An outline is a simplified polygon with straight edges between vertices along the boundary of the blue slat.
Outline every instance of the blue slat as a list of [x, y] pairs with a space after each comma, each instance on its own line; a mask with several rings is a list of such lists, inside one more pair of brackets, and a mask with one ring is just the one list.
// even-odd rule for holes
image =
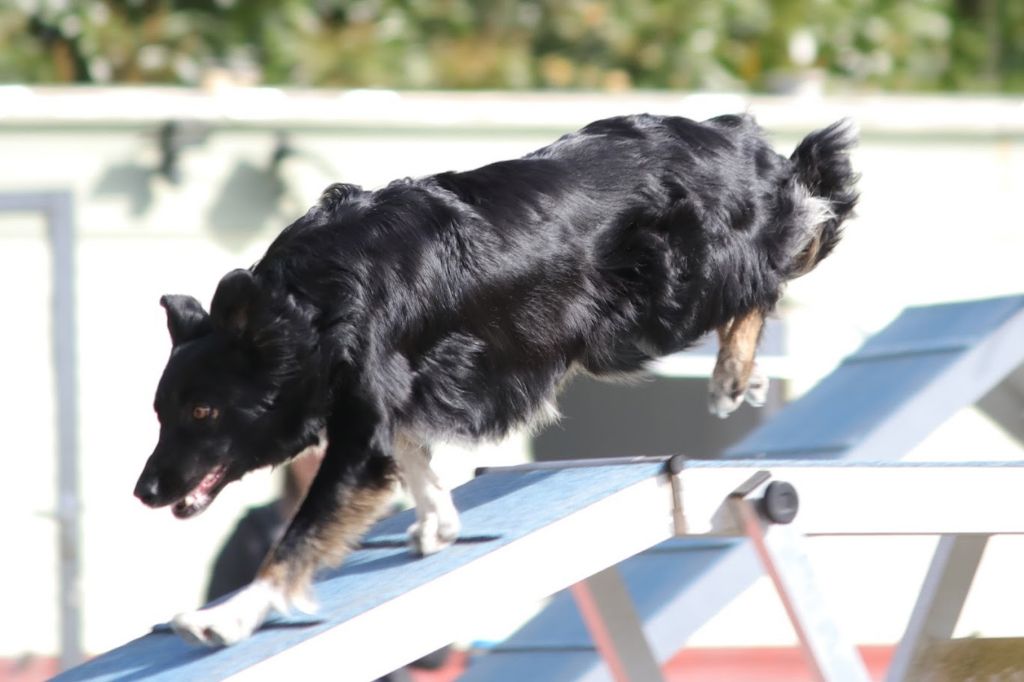
[[916, 355], [878, 358], [872, 361], [841, 365], [827, 378], [738, 443], [727, 449], [723, 456], [730, 459], [763, 458], [840, 458], [879, 423], [931, 382], [935, 376], [953, 364], [960, 355], [960, 351], [943, 351]]
[[[702, 572], [713, 569], [722, 558], [721, 549], [735, 546], [739, 541], [729, 539], [712, 541], [679, 539], [663, 543], [654, 550], [643, 553], [620, 565], [620, 572], [642, 620], [648, 620], [666, 606], [677, 592], [680, 581], [688, 584]], [[530, 621], [518, 632], [514, 640], [494, 647], [494, 651], [507, 651], [511, 649], [583, 649], [592, 650], [593, 646], [584, 624], [569, 593], [564, 591], [557, 595], [546, 609], [546, 619]], [[666, 572], [677, 576], [678, 580], [670, 582], [662, 580]]]
[[[619, 570], [636, 607], [638, 616], [645, 625], [655, 655], [663, 659], [675, 653], [690, 633], [684, 622], [688, 620], [703, 621], [718, 611], [735, 596], [732, 592], [705, 588], [706, 576], [721, 572], [743, 581], [750, 566], [754, 565], [752, 550], [744, 543], [734, 540], [697, 540], [673, 539], [621, 563]], [[567, 590], [556, 595], [542, 613], [521, 628], [513, 637], [490, 652], [473, 660], [459, 682], [519, 682], [532, 679], [551, 681], [586, 679], [597, 671], [597, 679], [608, 679], [572, 598]], [[701, 594], [699, 602], [689, 598], [694, 591]], [[545, 673], [540, 673], [539, 662], [551, 668]]]
[[524, 652], [499, 652], [472, 659], [467, 670], [459, 680], [489, 680], [515, 682], [548, 682], [577, 679], [582, 672], [593, 666], [594, 660], [598, 655], [591, 650], [545, 650], [541, 649]]
[[869, 339], [848, 361], [891, 355], [898, 355], [944, 351], [965, 350], [975, 345], [1001, 326], [1024, 308], [1024, 297], [1014, 296], [975, 301], [952, 303], [935, 306], [914, 307], [906, 310], [886, 328]]

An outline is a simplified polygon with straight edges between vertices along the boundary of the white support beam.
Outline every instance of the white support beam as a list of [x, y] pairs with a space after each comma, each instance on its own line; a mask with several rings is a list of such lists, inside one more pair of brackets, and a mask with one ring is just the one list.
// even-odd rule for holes
[[911, 675], [928, 645], [934, 642], [951, 639], [986, 546], [989, 536], [981, 534], [969, 535], [945, 535], [940, 539], [903, 637], [893, 656], [886, 678], [886, 682], [905, 682], [914, 679]]
[[[667, 489], [677, 505], [672, 510], [678, 535], [742, 536], [725, 504], [734, 491], [759, 472], [767, 472], [773, 480], [789, 482], [799, 491], [801, 528], [806, 535], [934, 535], [984, 533], [989, 534], [1024, 534], [1024, 518], [1015, 502], [1024, 483], [1024, 462], [963, 462], [959, 463], [857, 462], [826, 460], [700, 460], [674, 456], [540, 462], [478, 469], [478, 474], [573, 469], [604, 466], [627, 466], [661, 460], [678, 472]], [[970, 497], [970, 503], [958, 503], [967, 491], [986, 490], [985, 498]]]
[[[723, 502], [731, 491], [756, 472], [764, 470], [771, 472], [773, 479], [792, 483], [800, 493], [800, 528], [806, 535], [893, 535], [985, 533], [990, 534], [1024, 534], [1024, 521], [1018, 501], [1024, 478], [1024, 463], [987, 463], [926, 465], [905, 463], [857, 463], [736, 460], [711, 462], [687, 461], [679, 475], [686, 534], [737, 535], [738, 531], [731, 516], [723, 511]], [[984, 497], [971, 496], [968, 504], [964, 492], [986, 490]]]
[[597, 573], [589, 578], [572, 586], [571, 591], [584, 622], [598, 651], [607, 665], [615, 682], [656, 682], [663, 679], [660, 668], [653, 654], [630, 596], [617, 568], [613, 566]]

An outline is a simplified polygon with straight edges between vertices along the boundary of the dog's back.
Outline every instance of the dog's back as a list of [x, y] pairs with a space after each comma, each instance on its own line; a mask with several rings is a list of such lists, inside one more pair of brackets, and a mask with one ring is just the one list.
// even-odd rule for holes
[[[447, 173], [429, 178], [469, 210], [463, 224], [473, 225], [473, 236], [502, 257], [491, 260], [490, 282], [515, 279], [502, 303], [502, 311], [514, 314], [525, 296], [527, 343], [538, 342], [538, 329], [555, 326], [576, 333], [581, 365], [596, 374], [637, 370], [653, 356], [681, 350], [710, 330], [748, 309], [770, 310], [776, 304], [785, 281], [810, 269], [830, 251], [856, 200], [847, 152], [854, 139], [839, 125], [808, 136], [789, 160], [777, 154], [749, 116], [723, 116], [701, 123], [682, 118], [636, 115], [598, 121], [525, 157], [463, 173]], [[552, 312], [550, 319], [537, 319], [537, 298]]]
[[683, 349], [707, 333], [752, 310], [764, 313], [774, 308], [788, 279], [807, 271], [830, 251], [856, 200], [847, 152], [854, 139], [840, 124], [808, 136], [789, 160], [775, 152], [750, 116], [723, 116], [700, 123], [685, 118], [636, 115], [598, 121], [524, 157], [471, 170], [398, 181], [372, 193], [347, 184], [330, 187], [317, 207], [279, 237], [256, 272], [316, 298], [328, 319], [345, 320], [349, 337], [336, 336], [365, 365], [365, 345], [377, 337], [399, 352], [404, 366], [380, 368], [391, 377], [405, 374], [408, 384], [393, 405], [420, 430], [471, 438], [498, 436], [544, 412], [564, 374], [576, 366], [598, 376], [638, 372], [654, 357]]

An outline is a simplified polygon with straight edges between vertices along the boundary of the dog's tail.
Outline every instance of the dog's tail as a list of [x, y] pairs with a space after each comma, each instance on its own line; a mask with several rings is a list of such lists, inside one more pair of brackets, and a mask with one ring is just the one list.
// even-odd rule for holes
[[856, 125], [850, 119], [843, 119], [825, 128], [808, 134], [791, 155], [790, 160], [794, 167], [799, 191], [808, 193], [803, 203], [810, 214], [806, 223], [809, 229], [795, 257], [791, 260], [788, 275], [795, 278], [810, 271], [831, 252], [840, 239], [842, 223], [852, 215], [859, 197], [856, 187], [858, 176], [852, 168], [848, 154], [857, 141]]

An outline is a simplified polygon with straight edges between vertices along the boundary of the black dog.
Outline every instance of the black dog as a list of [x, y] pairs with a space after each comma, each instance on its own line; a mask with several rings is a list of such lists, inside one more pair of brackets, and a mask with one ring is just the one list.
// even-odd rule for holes
[[202, 511], [226, 484], [259, 467], [280, 463], [309, 448], [326, 448], [325, 458], [306, 500], [251, 585], [217, 607], [179, 615], [174, 625], [186, 637], [209, 644], [229, 644], [252, 633], [272, 608], [284, 610], [302, 601], [315, 568], [338, 561], [382, 511], [400, 474], [416, 502], [418, 521], [409, 531], [414, 548], [427, 554], [455, 541], [458, 514], [428, 465], [432, 440], [499, 438], [513, 428], [551, 418], [557, 387], [576, 370], [611, 377], [643, 370], [650, 359], [685, 348], [711, 329], [719, 332], [721, 350], [711, 385], [711, 410], [724, 417], [746, 399], [757, 404], [766, 387], [753, 362], [763, 317], [777, 304], [786, 281], [810, 270], [834, 248], [857, 199], [848, 153], [855, 136], [843, 122], [807, 136], [788, 160], [774, 152], [751, 117], [726, 116], [699, 123], [682, 118], [639, 115], [598, 121], [525, 157], [466, 172], [397, 181], [376, 192], [345, 184], [331, 185], [312, 209], [283, 232], [253, 269], [232, 271], [219, 283], [208, 314], [193, 297], [164, 296], [173, 348], [154, 401], [162, 432], [134, 491], [148, 506], [169, 506], [182, 519]]

